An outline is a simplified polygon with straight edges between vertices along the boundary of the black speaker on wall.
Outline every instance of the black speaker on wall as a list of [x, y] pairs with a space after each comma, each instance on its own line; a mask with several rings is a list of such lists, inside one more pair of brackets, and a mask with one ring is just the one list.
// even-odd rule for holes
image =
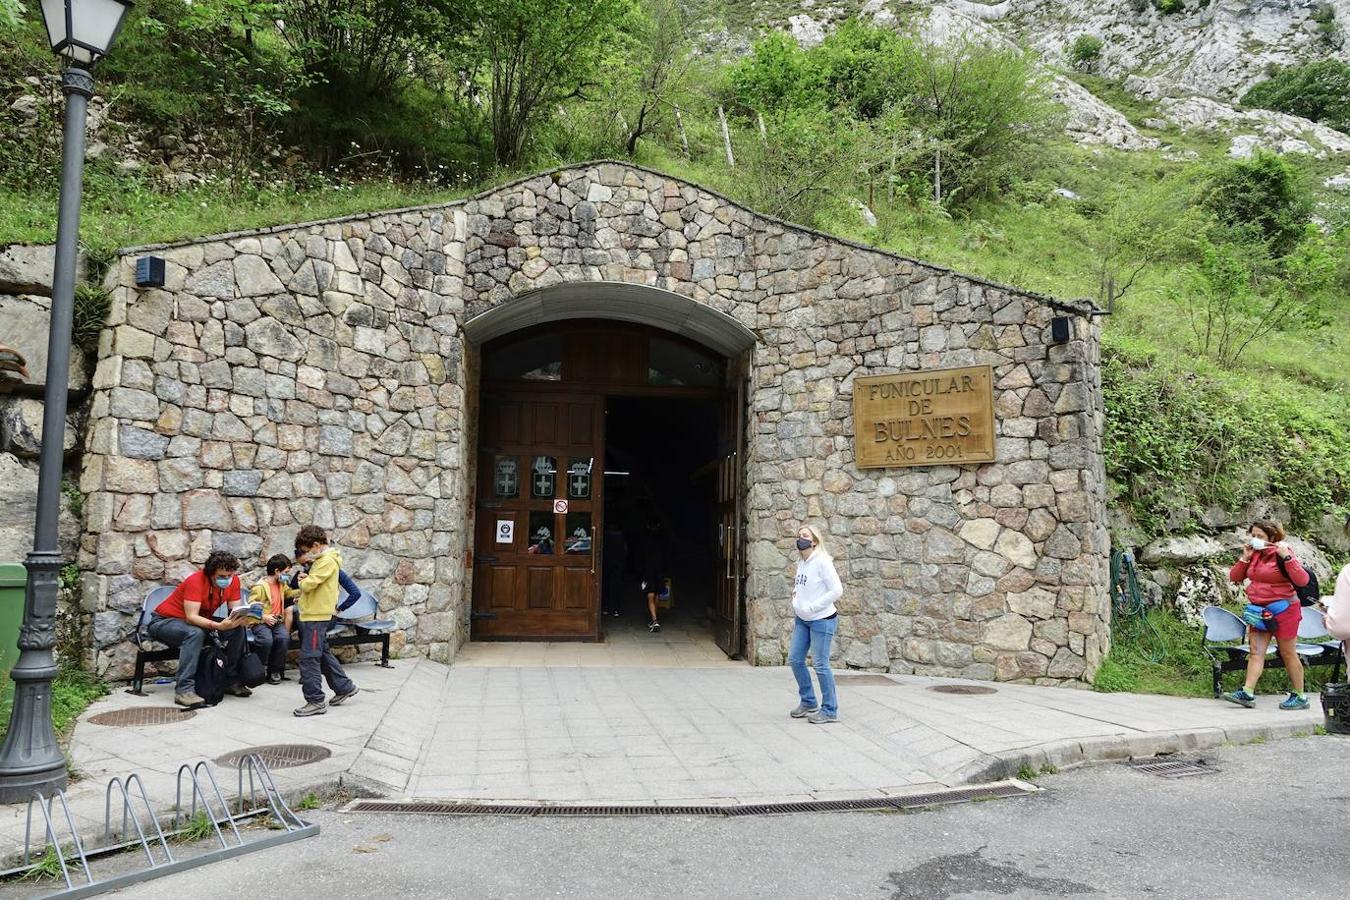
[[1051, 322], [1051, 342], [1056, 344], [1065, 343], [1072, 339], [1073, 335], [1073, 322], [1071, 318], [1066, 316], [1059, 316], [1053, 318]]
[[137, 287], [162, 287], [165, 283], [165, 259], [158, 257], [152, 256], [138, 257], [135, 264], [135, 282]]

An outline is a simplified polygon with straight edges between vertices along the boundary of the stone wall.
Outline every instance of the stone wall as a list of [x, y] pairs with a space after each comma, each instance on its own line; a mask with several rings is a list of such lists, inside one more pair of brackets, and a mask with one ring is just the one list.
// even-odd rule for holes
[[[226, 237], [152, 251], [169, 260], [170, 281], [163, 290], [135, 290], [129, 253], [116, 271], [114, 304], [97, 371], [86, 469], [85, 604], [95, 615], [95, 639], [118, 661], [127, 652], [113, 643], [150, 583], [180, 577], [215, 547], [234, 549], [254, 568], [267, 553], [288, 549], [297, 524], [314, 520], [333, 529], [356, 574], [395, 613], [412, 648], [446, 659], [467, 635], [468, 472], [474, 448], [464, 435], [476, 401], [462, 325], [466, 319], [534, 291], [577, 282], [622, 282], [665, 289], [724, 313], [756, 333], [746, 427], [749, 655], [758, 663], [782, 662], [789, 627], [792, 538], [803, 519], [824, 522], [846, 586], [836, 651], [849, 666], [1003, 679], [1090, 679], [1107, 646], [1106, 547], [1097, 331], [1081, 310], [769, 219], [701, 189], [630, 165], [604, 163], [547, 172], [453, 205]], [[851, 385], [857, 375], [974, 364], [994, 366], [999, 462], [981, 466], [861, 471], [852, 462]], [[1049, 347], [1049, 321], [1056, 314], [1077, 314], [1078, 339]]]
[[[26, 361], [27, 377], [13, 370], [0, 369], [0, 562], [21, 562], [32, 548], [35, 522], [38, 467], [43, 417], [42, 397], [46, 376], [54, 250], [51, 246], [12, 245], [0, 248], [0, 345], [18, 352]], [[83, 354], [77, 350], [72, 356], [68, 385], [71, 393], [64, 447], [67, 464], [77, 467], [78, 445], [83, 420], [81, 400], [90, 383]], [[68, 558], [74, 558], [80, 530], [79, 521], [69, 512], [69, 500], [65, 499], [61, 527], [62, 547]]]

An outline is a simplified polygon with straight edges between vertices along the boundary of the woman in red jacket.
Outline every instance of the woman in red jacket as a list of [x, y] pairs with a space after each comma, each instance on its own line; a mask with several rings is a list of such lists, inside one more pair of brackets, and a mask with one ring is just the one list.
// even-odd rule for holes
[[1245, 590], [1249, 603], [1269, 616], [1259, 619], [1261, 626], [1251, 625], [1248, 630], [1249, 652], [1245, 685], [1242, 690], [1222, 694], [1224, 699], [1249, 708], [1255, 706], [1254, 689], [1263, 670], [1266, 653], [1273, 635], [1294, 689], [1280, 705], [1281, 709], [1294, 710], [1307, 709], [1309, 704], [1304, 692], [1304, 672], [1296, 650], [1297, 635], [1302, 613], [1296, 589], [1308, 584], [1309, 577], [1284, 540], [1285, 534], [1278, 522], [1256, 521], [1250, 528], [1249, 537], [1238, 561], [1230, 570], [1229, 579], [1236, 584], [1246, 583]]

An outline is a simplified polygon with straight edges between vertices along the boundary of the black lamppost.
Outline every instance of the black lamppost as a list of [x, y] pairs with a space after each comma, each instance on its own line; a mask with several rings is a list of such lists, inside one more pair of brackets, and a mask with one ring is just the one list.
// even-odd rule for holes
[[26, 801], [36, 790], [48, 794], [65, 786], [67, 775], [64, 756], [56, 740], [51, 719], [51, 684], [57, 672], [53, 651], [61, 560], [58, 535], [59, 507], [67, 397], [87, 105], [93, 91], [92, 67], [109, 49], [131, 4], [130, 0], [41, 0], [41, 9], [53, 51], [67, 60], [62, 89], [67, 99], [46, 378], [34, 548], [26, 559], [27, 579], [24, 614], [18, 644], [21, 654], [10, 674], [16, 685], [9, 729], [0, 752], [0, 804]]

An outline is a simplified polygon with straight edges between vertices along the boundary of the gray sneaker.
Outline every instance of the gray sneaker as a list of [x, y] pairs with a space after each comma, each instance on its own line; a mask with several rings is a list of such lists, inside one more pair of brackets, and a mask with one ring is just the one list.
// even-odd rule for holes
[[294, 716], [299, 717], [305, 717], [323, 714], [327, 713], [327, 704], [323, 702], [308, 702], [303, 706], [293, 711]]
[[205, 705], [205, 701], [198, 695], [194, 692], [175, 693], [174, 700], [175, 704], [190, 709], [198, 708]]
[[808, 722], [814, 724], [828, 724], [838, 722], [838, 715], [829, 715], [818, 709], [807, 718]]
[[341, 694], [335, 694], [329, 701], [328, 705], [333, 706], [340, 705], [349, 699], [353, 697], [359, 692], [359, 688], [354, 685], [349, 692]]
[[819, 706], [808, 706], [803, 703], [798, 703], [800, 704], [789, 713], [792, 718], [805, 718], [815, 713], [819, 710]]

